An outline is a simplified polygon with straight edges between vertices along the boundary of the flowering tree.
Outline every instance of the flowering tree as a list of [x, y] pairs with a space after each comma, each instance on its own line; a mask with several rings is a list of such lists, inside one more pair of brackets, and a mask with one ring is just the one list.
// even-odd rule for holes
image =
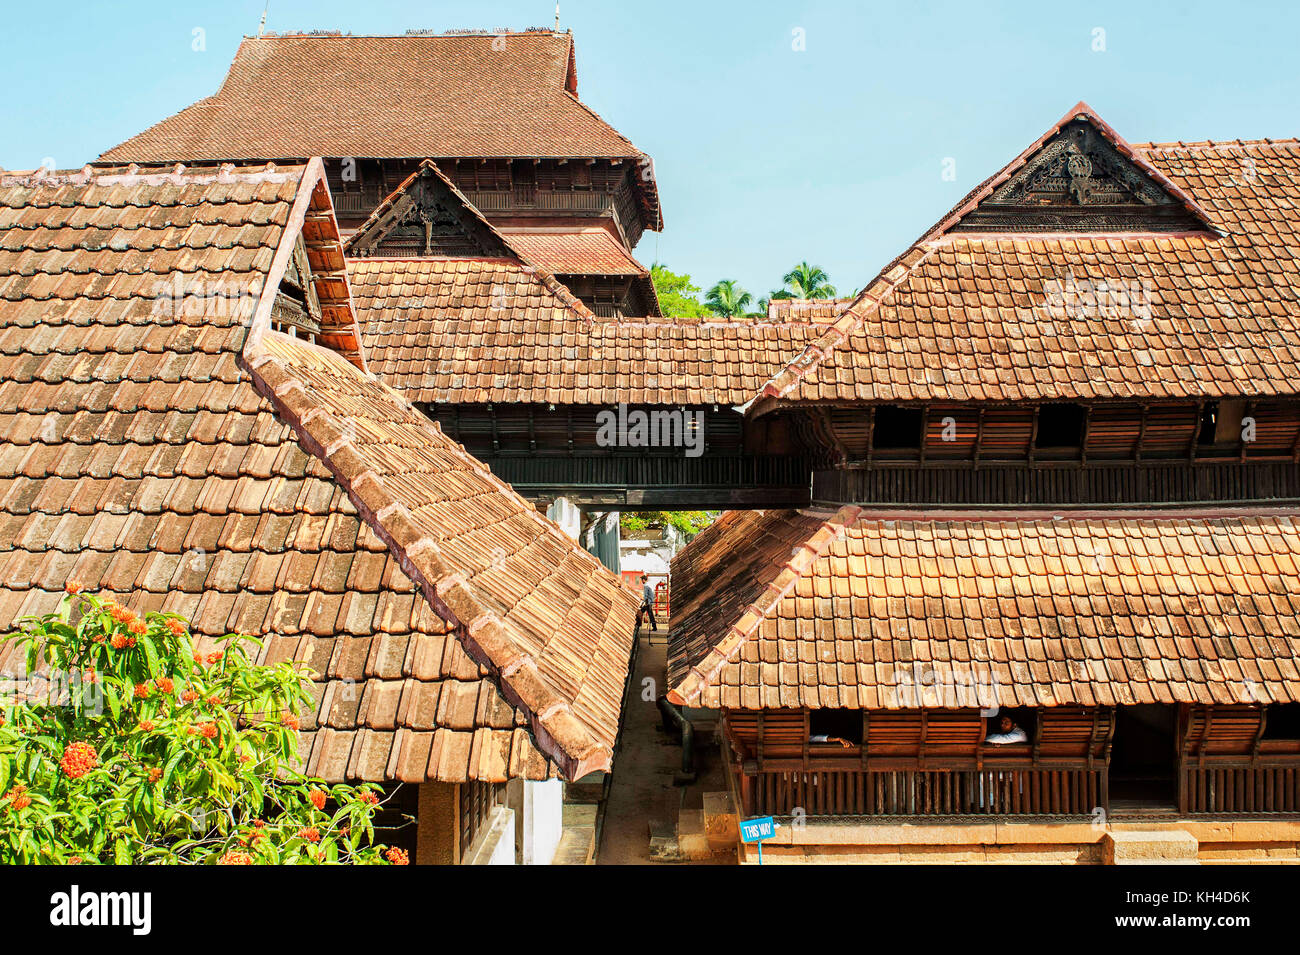
[[153, 612], [141, 617], [112, 601], [81, 594], [72, 582], [56, 613], [22, 621], [22, 630], [4, 639], [25, 647], [27, 676], [18, 694], [0, 697], [0, 863], [235, 864], [406, 863], [404, 851], [373, 844], [373, 816], [380, 799], [374, 787], [328, 786], [296, 770], [298, 715], [310, 699], [305, 672], [291, 663], [257, 666], [244, 651], [253, 638], [230, 635], [208, 654], [196, 653], [183, 619]]

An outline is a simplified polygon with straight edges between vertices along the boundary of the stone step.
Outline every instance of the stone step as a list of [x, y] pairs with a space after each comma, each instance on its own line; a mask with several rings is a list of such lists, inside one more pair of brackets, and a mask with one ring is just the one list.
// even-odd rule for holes
[[1134, 865], [1171, 864], [1192, 865], [1199, 864], [1199, 844], [1197, 839], [1188, 832], [1180, 829], [1162, 830], [1124, 829], [1109, 831], [1103, 839], [1103, 862], [1112, 865]]
[[553, 865], [593, 865], [595, 845], [595, 826], [570, 826], [566, 824], [564, 828], [552, 862]]

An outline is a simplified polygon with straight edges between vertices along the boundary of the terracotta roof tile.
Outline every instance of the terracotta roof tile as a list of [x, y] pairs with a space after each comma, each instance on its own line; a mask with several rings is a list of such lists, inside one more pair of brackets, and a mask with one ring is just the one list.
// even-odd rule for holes
[[[270, 398], [304, 443], [322, 454], [366, 522], [378, 532], [442, 617], [458, 624], [457, 634], [500, 684], [505, 696], [524, 711], [541, 747], [571, 779], [610, 766], [631, 650], [637, 599], [617, 578], [392, 390], [328, 350], [275, 332], [266, 332], [247, 348], [248, 361], [258, 390]], [[473, 684], [444, 688], [439, 700], [439, 721], [455, 730], [473, 727], [481, 690]], [[386, 638], [372, 649], [366, 672], [381, 676], [404, 656], [405, 645]], [[312, 598], [326, 613], [316, 629], [332, 633], [339, 597], [312, 589]]]
[[631, 256], [619, 241], [607, 229], [595, 227], [580, 230], [558, 231], [526, 231], [507, 229], [501, 230], [512, 246], [525, 256], [527, 260], [554, 274], [647, 276], [650, 272]]
[[[309, 770], [327, 777], [422, 779], [429, 760], [399, 753], [400, 699], [416, 685], [432, 695], [457, 687], [477, 701], [462, 729], [439, 727], [429, 705], [413, 708], [419, 729], [466, 738], [433, 766], [430, 780], [465, 781], [484, 766], [497, 775], [501, 760], [469, 757], [478, 711], [486, 713], [482, 729], [506, 733], [515, 770], [529, 778], [547, 778], [558, 768], [537, 750], [523, 712], [503, 699], [486, 668], [470, 659], [444, 618], [434, 612], [322, 463], [309, 456], [236, 364], [256, 299], [218, 315], [157, 315], [158, 288], [175, 264], [253, 289], [264, 286], [275, 251], [294, 239], [287, 229], [302, 188], [317, 202], [328, 195], [303, 181], [305, 169], [82, 174], [43, 181], [5, 177], [0, 183], [0, 510], [0, 627], [54, 609], [68, 577], [92, 591], [110, 591], [129, 607], [182, 613], [203, 640], [234, 631], [269, 637], [262, 660], [297, 659], [320, 673], [314, 694], [321, 708], [304, 725], [325, 727], [303, 735]], [[19, 283], [21, 273], [52, 277], [57, 263], [60, 282]], [[199, 242], [192, 256], [158, 253], [189, 248]], [[177, 227], [196, 221], [211, 223], [208, 230]], [[601, 717], [616, 726], [617, 708]], [[330, 352], [359, 378], [363, 373]]]
[[569, 308], [524, 265], [504, 259], [442, 259], [350, 259], [348, 269], [369, 369], [414, 402], [515, 402], [609, 404], [632, 400], [664, 403], [739, 404], [750, 400], [767, 380], [821, 330], [807, 320], [788, 323], [681, 319], [592, 319]]
[[[1118, 700], [1145, 702], [1299, 702], [1296, 658], [1300, 653], [1291, 601], [1279, 609], [1274, 595], [1300, 590], [1300, 574], [1273, 574], [1275, 557], [1300, 554], [1300, 521], [1289, 511], [1157, 512], [1066, 516], [864, 512], [848, 506], [837, 511], [728, 512], [674, 558], [668, 681], [671, 700], [710, 707], [867, 706], [874, 708], [914, 708], [927, 674], [964, 679], [984, 696], [971, 696], [964, 705], [1053, 705]], [[922, 705], [963, 705], [953, 690]], [[970, 600], [971, 584], [997, 598]]]
[[1300, 207], [1300, 141], [1228, 143], [1192, 148], [1173, 145], [1130, 147], [1101, 124], [1118, 147], [1186, 202], [1208, 228], [1194, 233], [1019, 234], [952, 232], [946, 230], [1025, 159], [1024, 155], [982, 186], [871, 283], [848, 310], [763, 387], [764, 396], [795, 401], [913, 401], [947, 399], [966, 401], [1211, 397], [1292, 394], [1300, 374], [1300, 338], [1294, 326], [1300, 311], [1300, 247], [1296, 243], [1296, 208]]

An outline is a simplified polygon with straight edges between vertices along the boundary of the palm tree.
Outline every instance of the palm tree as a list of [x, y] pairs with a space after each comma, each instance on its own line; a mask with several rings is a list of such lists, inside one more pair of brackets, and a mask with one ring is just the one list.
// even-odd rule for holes
[[718, 316], [729, 318], [745, 315], [746, 309], [754, 302], [752, 295], [739, 286], [735, 280], [721, 280], [709, 289], [705, 298], [705, 305]]
[[805, 299], [825, 299], [834, 298], [836, 294], [834, 286], [830, 284], [827, 273], [819, 267], [810, 265], [806, 260], [799, 263], [782, 278], [794, 298]]

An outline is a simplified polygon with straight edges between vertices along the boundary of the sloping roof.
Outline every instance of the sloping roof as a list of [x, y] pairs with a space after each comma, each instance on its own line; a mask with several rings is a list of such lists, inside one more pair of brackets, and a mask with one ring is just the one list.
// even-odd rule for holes
[[[519, 157], [641, 159], [640, 151], [577, 98], [573, 36], [545, 31], [374, 36], [303, 34], [244, 38], [219, 91], [101, 154], [101, 160], [114, 162], [279, 160], [310, 157], [427, 158]], [[651, 229], [662, 228], [654, 179], [637, 176]]]
[[106, 161], [281, 159], [316, 155], [397, 158], [452, 157], [636, 157], [640, 151], [576, 98], [569, 86], [573, 41], [570, 34], [536, 31], [519, 33], [380, 36], [296, 35], [245, 37], [218, 92], [102, 154]]
[[950, 228], [1031, 155], [1032, 148], [984, 184], [870, 284], [849, 310], [763, 387], [764, 398], [794, 401], [1052, 400], [1290, 395], [1300, 391], [1300, 242], [1297, 231], [1300, 202], [1300, 142], [1294, 140], [1130, 147], [1082, 104], [1065, 118], [1083, 117], [1179, 197], [1210, 228], [1192, 233], [1106, 233], [1036, 234], [951, 232]]
[[772, 298], [768, 300], [767, 317], [769, 321], [791, 321], [830, 322], [843, 313], [854, 300], [850, 298], [832, 299], [784, 299]]
[[1300, 690], [1300, 517], [1283, 511], [1145, 512], [1106, 516], [1027, 514], [1004, 518], [975, 513], [867, 512], [848, 506], [837, 511], [729, 513], [674, 558], [668, 696], [679, 704], [735, 708], [789, 707], [912, 708], [925, 680], [978, 686], [997, 705], [1297, 702]]
[[766, 380], [819, 331], [809, 323], [762, 323], [660, 318], [608, 320], [588, 318], [564, 302], [528, 267], [507, 259], [445, 259], [351, 259], [347, 267], [370, 370], [414, 402], [520, 402], [588, 404], [646, 403], [737, 404], [750, 400]]
[[598, 227], [563, 231], [521, 231], [509, 229], [503, 230], [511, 245], [529, 261], [554, 274], [647, 276], [649, 272], [605, 229]]
[[300, 440], [324, 460], [369, 525], [376, 530], [442, 617], [461, 623], [457, 633], [473, 657], [486, 665], [507, 699], [524, 710], [538, 743], [570, 779], [610, 767], [631, 651], [638, 599], [617, 577], [390, 388], [363, 373], [329, 350], [272, 331], [251, 340], [245, 356], [258, 388], [292, 424]]
[[[559, 771], [529, 734], [529, 712], [506, 701], [487, 666], [467, 655], [457, 618], [436, 613], [327, 469], [252, 385], [241, 352], [269, 333], [270, 304], [300, 228], [314, 266], [321, 266], [324, 304], [339, 309], [322, 339], [348, 352], [347, 296], [330, 300], [329, 264], [340, 251], [319, 160], [304, 168], [74, 175], [48, 179], [0, 178], [0, 629], [22, 616], [53, 611], [69, 578], [137, 609], [182, 613], [208, 639], [236, 631], [268, 638], [262, 660], [298, 659], [319, 671], [317, 712], [304, 724], [307, 770], [331, 780], [545, 778]], [[440, 499], [477, 492], [476, 505], [506, 511], [528, 506], [493, 479], [470, 479], [466, 462], [439, 487]], [[330, 358], [360, 381], [371, 380], [341, 354], [302, 341], [285, 339]], [[586, 554], [563, 555], [557, 546], [532, 559], [584, 562]], [[536, 537], [500, 534], [500, 548], [532, 546]], [[543, 599], [546, 610], [571, 608], [574, 597], [568, 593]], [[557, 626], [558, 638], [581, 640], [588, 632]], [[167, 297], [174, 288], [186, 296], [176, 309]], [[590, 718], [604, 727], [617, 711]]]

